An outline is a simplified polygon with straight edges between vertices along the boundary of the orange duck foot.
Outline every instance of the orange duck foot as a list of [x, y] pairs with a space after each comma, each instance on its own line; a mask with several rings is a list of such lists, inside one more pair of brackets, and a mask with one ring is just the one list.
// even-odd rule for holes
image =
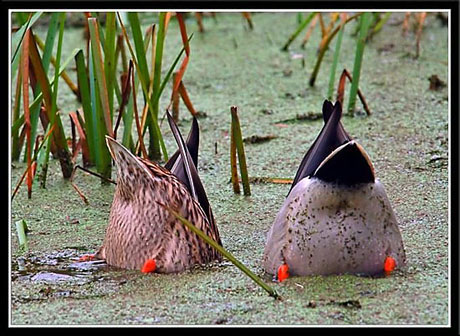
[[389, 256], [387, 256], [384, 263], [384, 272], [388, 275], [395, 269], [396, 265], [396, 260]]
[[277, 273], [278, 281], [281, 282], [285, 280], [289, 277], [289, 268], [287, 264], [282, 264], [278, 269], [278, 275]]
[[86, 254], [88, 255], [84, 255], [79, 258], [79, 262], [83, 262], [96, 260], [95, 259], [95, 254]]
[[156, 267], [156, 263], [154, 259], [148, 259], [144, 264], [141, 270], [142, 273], [150, 273], [155, 271]]

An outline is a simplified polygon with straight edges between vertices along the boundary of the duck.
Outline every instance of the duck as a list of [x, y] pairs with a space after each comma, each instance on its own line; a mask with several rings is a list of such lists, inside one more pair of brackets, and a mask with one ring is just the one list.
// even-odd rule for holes
[[204, 188], [197, 171], [199, 139], [199, 126], [195, 116], [186, 142], [184, 141], [179, 129], [168, 111], [167, 113], [169, 125], [179, 148], [170, 158], [163, 167], [159, 164], [137, 156], [132, 153], [118, 141], [106, 135], [106, 143], [117, 170], [117, 182], [111, 207], [108, 225], [102, 247], [95, 253], [95, 259], [103, 259], [109, 265], [125, 269], [140, 270], [145, 273], [153, 272], [162, 273], [177, 273], [189, 269], [195, 265], [202, 265], [221, 260], [221, 255], [198, 236], [187, 228], [169, 211], [168, 207], [174, 210], [204, 232], [221, 246], [222, 244], [218, 229]]
[[323, 102], [322, 113], [324, 124], [319, 134], [303, 158], [295, 176], [288, 194], [267, 235], [263, 259], [263, 267], [267, 273], [275, 275], [294, 276], [353, 274], [357, 275], [372, 276], [386, 272], [388, 265], [392, 265], [390, 271], [397, 268], [402, 269], [406, 266], [405, 249], [396, 217], [382, 183], [375, 175], [375, 171], [368, 154], [361, 145], [348, 134], [341, 123], [342, 109], [340, 102], [333, 103], [327, 100]]

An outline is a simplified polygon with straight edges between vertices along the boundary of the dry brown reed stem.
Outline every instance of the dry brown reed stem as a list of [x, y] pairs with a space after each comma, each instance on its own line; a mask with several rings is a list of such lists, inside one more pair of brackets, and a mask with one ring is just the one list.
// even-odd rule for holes
[[251, 13], [247, 12], [243, 12], [241, 13], [243, 17], [247, 20], [249, 28], [252, 30], [254, 29], [253, 22], [252, 23]]
[[319, 13], [318, 16], [319, 16], [319, 20], [321, 31], [322, 37], [324, 38], [327, 34], [326, 35], [326, 30], [324, 22], [322, 15], [322, 13]]
[[231, 127], [230, 136], [230, 152], [231, 174], [231, 180], [233, 188], [233, 190], [235, 194], [239, 194], [241, 193], [239, 183], [240, 181], [238, 177], [237, 164], [237, 156], [236, 143], [235, 145], [233, 126]]
[[[343, 107], [343, 105], [345, 86], [345, 82], [347, 78], [351, 84], [352, 78], [349, 72], [345, 69], [344, 69], [341, 75], [337, 92], [337, 102], [338, 100]], [[362, 104], [365, 111], [368, 116], [372, 114], [368, 106], [364, 96], [359, 88], [357, 92]]]
[[181, 80], [181, 82], [179, 86], [179, 92], [184, 103], [193, 116], [195, 116], [198, 114], [193, 105], [190, 99], [186, 89], [185, 86]]
[[[16, 186], [11, 199], [13, 199], [22, 183], [26, 175], [30, 172], [32, 173], [32, 176], [34, 176], [36, 169], [36, 160], [35, 155], [32, 161], [33, 161], [30, 166], [28, 165], [25, 171], [21, 177], [17, 185]], [[43, 137], [42, 144], [45, 143], [45, 142], [52, 133], [55, 128], [56, 124], [53, 124], [47, 134]], [[35, 152], [37, 156], [37, 154], [39, 150], [38, 148]]]
[[202, 21], [202, 13], [200, 12], [195, 12], [195, 15], [197, 22], [200, 34], [201, 33], [205, 32], [204, 31], [204, 29]]
[[409, 26], [409, 21], [411, 14], [411, 12], [406, 12], [405, 15], [402, 25], [402, 35], [405, 36], [406, 36]]
[[75, 183], [74, 180], [77, 168], [91, 175], [95, 176], [115, 185], [117, 184], [116, 182], [99, 174], [78, 165], [75, 165], [74, 167], [71, 175], [70, 182], [72, 186], [77, 192], [80, 197], [85, 203], [85, 204], [89, 204], [89, 203], [88, 199]]
[[342, 24], [336, 27], [327, 37], [324, 44], [322, 49], [319, 50], [319, 53], [316, 62], [315, 66], [309, 80], [309, 84], [312, 88], [313, 87], [317, 77], [320, 67], [321, 63], [326, 51], [329, 44], [334, 37], [340, 30], [341, 26], [346, 24], [350, 21], [362, 15], [362, 13], [357, 13], [352, 16], [347, 18]]
[[[180, 96], [178, 90], [174, 90], [174, 88], [173, 87], [172, 93], [171, 99], [172, 107], [172, 114], [173, 120], [177, 123], [179, 118], [179, 114]], [[173, 86], [176, 81], [178, 74], [177, 72], [174, 72], [172, 77], [173, 81]]]
[[331, 20], [327, 28], [324, 29], [321, 41], [320, 40], [319, 50], [321, 50], [323, 49], [325, 44], [329, 37], [330, 32], [331, 32], [334, 27], [335, 22], [338, 16], [338, 13], [332, 13], [332, 14], [336, 15], [331, 17]]
[[[142, 127], [140, 123], [137, 107], [136, 97], [135, 82], [134, 77], [134, 73], [132, 70], [131, 75], [131, 81], [133, 97], [133, 107], [138, 135], [139, 142], [141, 151], [144, 159], [148, 159], [148, 153], [147, 153], [143, 139], [142, 131]], [[130, 67], [131, 69], [133, 64], [130, 60]]]
[[84, 162], [89, 162], [90, 160], [90, 156], [88, 144], [86, 138], [86, 134], [79, 120], [76, 112], [70, 112], [69, 115], [73, 124], [74, 124], [77, 129], [77, 131], [79, 135], [81, 143], [81, 148]]
[[304, 48], [310, 38], [314, 28], [316, 25], [317, 24], [319, 15], [315, 15], [315, 16], [310, 24], [305, 36], [301, 44], [301, 47]]
[[32, 163], [31, 132], [31, 125], [29, 105], [29, 46], [31, 35], [30, 29], [27, 29], [24, 38], [22, 48], [21, 59], [22, 75], [23, 95], [24, 117], [24, 126], [26, 130], [26, 145], [27, 167], [27, 177], [26, 181], [28, 189], [28, 198], [31, 199], [32, 185], [33, 176], [32, 173], [32, 169], [30, 169]]

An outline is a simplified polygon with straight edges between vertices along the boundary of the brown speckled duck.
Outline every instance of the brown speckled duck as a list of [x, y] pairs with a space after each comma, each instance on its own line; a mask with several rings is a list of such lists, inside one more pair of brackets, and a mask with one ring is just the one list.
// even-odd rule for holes
[[373, 165], [364, 149], [348, 135], [340, 121], [342, 113], [341, 105], [325, 101], [323, 105], [323, 118], [325, 123], [319, 135], [304, 157], [295, 177], [290, 191], [268, 234], [264, 255], [264, 268], [268, 273], [286, 277], [287, 269], [289, 275], [321, 275], [350, 273], [354, 274], [373, 275], [405, 265], [405, 252], [401, 236], [395, 216], [382, 184], [375, 177]]
[[117, 168], [117, 183], [110, 214], [109, 223], [103, 245], [94, 257], [105, 260], [107, 264], [127, 269], [137, 269], [146, 272], [155, 270], [161, 273], [181, 272], [197, 264], [203, 264], [222, 259], [220, 254], [187, 228], [162, 205], [172, 208], [220, 244], [220, 236], [204, 189], [197, 172], [199, 130], [197, 119], [193, 119], [192, 127], [186, 144], [183, 139], [176, 124], [168, 112], [168, 120], [179, 149], [170, 159], [164, 167], [134, 155], [116, 140], [106, 136], [107, 144]]

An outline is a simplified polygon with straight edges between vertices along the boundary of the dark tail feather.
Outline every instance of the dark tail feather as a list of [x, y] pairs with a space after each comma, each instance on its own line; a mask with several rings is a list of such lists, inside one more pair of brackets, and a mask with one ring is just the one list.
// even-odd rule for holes
[[[205, 190], [199, 177], [197, 169], [188, 148], [185, 143], [178, 128], [169, 112], [167, 112], [168, 121], [176, 141], [179, 147], [179, 158], [176, 160], [179, 165], [175, 164], [174, 166], [177, 166], [177, 173], [172, 172], [186, 185], [191, 194], [199, 203], [206, 215], [211, 226], [211, 229], [217, 238], [217, 242], [222, 246], [220, 237], [208, 199]], [[196, 148], [195, 157], [198, 155], [197, 148], [198, 150], [198, 124], [195, 118], [193, 126], [189, 136], [190, 144], [197, 143], [191, 147]]]
[[[187, 138], [186, 143], [187, 148], [194, 163], [197, 168], [198, 165], [199, 138], [199, 128], [197, 120], [194, 116], [193, 118], [192, 125]], [[176, 175], [177, 171], [183, 169], [183, 163], [176, 164], [177, 160], [181, 160], [180, 152], [179, 148], [170, 158], [166, 164], [165, 163], [165, 168], [172, 172]], [[186, 173], [184, 172], [181, 174], [183, 175]]]
[[326, 100], [323, 104], [323, 118], [325, 123], [321, 131], [311, 147], [308, 150], [301, 163], [291, 186], [290, 192], [295, 185], [302, 179], [313, 174], [321, 163], [331, 152], [344, 143], [351, 140], [350, 136], [345, 131], [340, 121], [342, 114], [341, 104], [338, 102], [334, 105], [330, 102]]
[[[176, 175], [180, 180], [186, 184], [190, 192], [195, 199], [198, 199], [196, 193], [195, 187], [193, 182], [192, 173], [192, 167], [196, 169], [187, 147], [179, 130], [172, 117], [168, 111], [167, 113], [168, 121], [173, 134], [177, 144], [179, 148], [180, 158], [176, 160], [176, 168], [178, 163], [182, 162], [182, 169], [181, 169], [177, 169], [176, 173], [181, 173], [182, 170], [184, 171], [184, 176], [180, 176]], [[171, 171], [176, 170], [174, 166], [171, 169]]]

